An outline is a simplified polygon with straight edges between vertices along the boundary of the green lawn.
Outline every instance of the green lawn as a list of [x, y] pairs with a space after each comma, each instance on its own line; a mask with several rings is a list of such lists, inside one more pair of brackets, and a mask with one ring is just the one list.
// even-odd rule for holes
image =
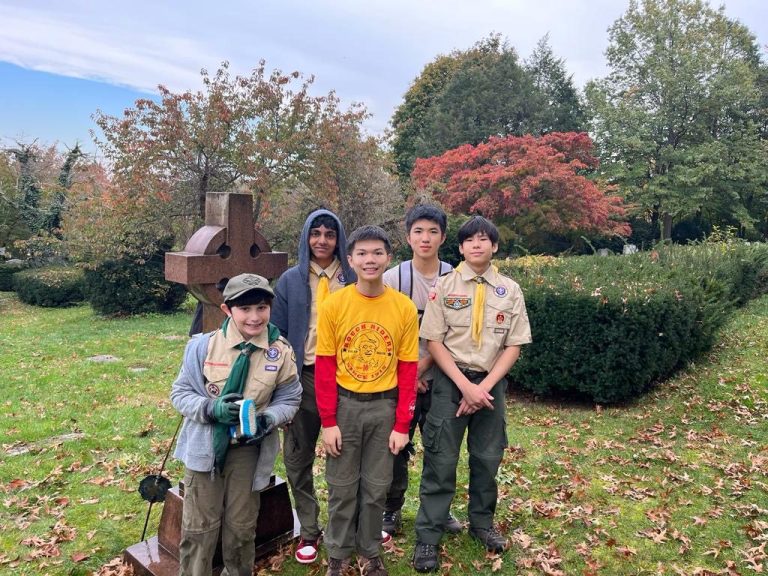
[[[464, 534], [443, 539], [444, 573], [582, 575], [599, 574], [742, 575], [768, 572], [765, 548], [768, 537], [768, 296], [740, 311], [722, 333], [719, 344], [706, 358], [630, 406], [606, 407], [540, 400], [513, 393], [508, 402], [509, 448], [500, 472], [497, 519], [514, 543], [502, 557], [490, 557]], [[179, 418], [168, 402], [168, 391], [178, 367], [192, 313], [106, 320], [94, 316], [87, 305], [64, 310], [35, 308], [19, 304], [12, 293], [0, 293], [0, 350], [2, 451], [0, 455], [0, 574], [33, 575], [117, 574], [119, 569], [103, 567], [140, 538], [147, 507], [136, 491], [139, 479], [158, 468]], [[413, 574], [408, 561], [413, 545], [412, 525], [417, 506], [418, 457], [412, 469], [413, 482], [405, 513], [405, 530], [385, 556], [391, 575]], [[262, 573], [323, 575], [324, 566], [299, 566], [288, 552], [259, 568]], [[454, 512], [466, 518], [466, 470], [463, 462]], [[95, 363], [88, 358], [102, 354], [119, 358], [113, 363]], [[167, 468], [175, 485], [180, 477], [180, 467], [173, 461]], [[150, 521], [150, 534], [156, 529], [160, 505]], [[322, 483], [321, 462], [316, 471]]]

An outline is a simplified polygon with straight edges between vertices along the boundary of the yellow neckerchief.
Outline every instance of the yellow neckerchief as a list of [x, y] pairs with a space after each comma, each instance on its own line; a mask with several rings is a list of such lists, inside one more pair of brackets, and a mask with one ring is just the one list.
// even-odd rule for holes
[[[316, 298], [318, 308], [330, 293], [329, 276], [326, 270], [330, 270], [332, 274], [338, 266], [333, 266], [339, 261], [335, 257], [334, 260], [330, 266], [326, 269], [322, 269], [318, 273], [314, 266], [310, 267], [313, 273], [317, 274], [319, 276], [319, 280], [317, 289]], [[317, 268], [321, 268], [318, 265]]]
[[[486, 287], [487, 282], [482, 275], [477, 275], [469, 266], [465, 265], [465, 262], [461, 262], [456, 270], [463, 274], [468, 273], [476, 274], [473, 279], [476, 284], [473, 297], [472, 316], [471, 331], [472, 339], [476, 342], [478, 349], [482, 344], [483, 312], [485, 303]], [[498, 271], [495, 266], [491, 265], [494, 271]]]

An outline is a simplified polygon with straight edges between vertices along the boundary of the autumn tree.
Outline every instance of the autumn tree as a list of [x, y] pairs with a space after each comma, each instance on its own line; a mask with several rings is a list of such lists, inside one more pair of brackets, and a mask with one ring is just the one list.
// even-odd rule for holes
[[113, 222], [121, 230], [133, 226], [152, 227], [160, 234], [172, 230], [181, 243], [202, 223], [206, 192], [236, 190], [252, 192], [257, 219], [268, 213], [268, 200], [311, 180], [320, 143], [320, 125], [359, 125], [365, 116], [365, 110], [354, 106], [343, 112], [334, 93], [319, 97], [310, 95], [312, 78], [304, 78], [297, 72], [286, 75], [277, 70], [267, 74], [264, 61], [247, 76], [231, 76], [226, 62], [213, 74], [202, 71], [203, 90], [175, 93], [160, 85], [160, 100], [140, 99], [119, 118], [97, 112], [94, 119], [103, 134], [95, 139], [111, 168], [111, 193], [120, 217]]
[[746, 234], [766, 227], [768, 170], [765, 142], [760, 138], [768, 110], [761, 109], [757, 82], [762, 67], [754, 37], [744, 25], [726, 17], [723, 7], [715, 11], [703, 0], [632, 0], [625, 14], [610, 27], [606, 55], [610, 72], [607, 77], [588, 84], [587, 92], [593, 115], [592, 128], [603, 160], [603, 173], [648, 219], [660, 225], [662, 239], [670, 238], [673, 223], [699, 215], [716, 224], [737, 224]]
[[554, 56], [545, 38], [539, 45], [527, 66], [521, 63], [515, 50], [499, 35], [492, 35], [467, 50], [439, 56], [425, 67], [406, 93], [392, 120], [392, 148], [399, 175], [408, 177], [416, 159], [433, 156], [466, 143], [477, 144], [492, 136], [540, 134], [552, 131], [580, 130], [584, 128], [577, 92], [565, 70], [563, 61]]
[[416, 189], [428, 191], [452, 213], [480, 213], [513, 231], [516, 243], [531, 247], [532, 241], [543, 233], [575, 239], [581, 235], [594, 236], [628, 235], [631, 231], [625, 221], [625, 209], [621, 200], [604, 185], [587, 177], [598, 168], [598, 161], [593, 152], [593, 144], [587, 133], [552, 133], [541, 137], [525, 136], [490, 137], [486, 143], [460, 146], [437, 157], [417, 160], [412, 176]]

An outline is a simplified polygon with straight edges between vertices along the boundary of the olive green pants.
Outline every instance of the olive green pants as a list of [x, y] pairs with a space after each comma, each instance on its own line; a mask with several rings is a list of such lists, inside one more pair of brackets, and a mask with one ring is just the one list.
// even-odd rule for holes
[[182, 518], [182, 532], [179, 552], [180, 576], [211, 576], [218, 537], [221, 529], [223, 563], [225, 567], [222, 576], [251, 576], [255, 557], [255, 533], [260, 505], [260, 493], [251, 491], [260, 446], [230, 448], [227, 454], [226, 462], [222, 473], [198, 472], [186, 469], [184, 477], [184, 502]]
[[455, 417], [462, 396], [458, 388], [443, 372], [436, 368], [432, 389], [432, 402], [422, 434], [424, 449], [423, 469], [420, 487], [420, 506], [415, 523], [417, 541], [429, 544], [438, 545], [443, 534], [456, 488], [456, 475], [461, 445], [466, 431], [469, 456], [469, 492], [468, 515], [470, 526], [478, 528], [490, 528], [493, 523], [497, 498], [497, 486], [495, 478], [507, 443], [505, 424], [505, 398], [506, 380], [499, 381], [491, 391], [494, 409], [483, 409], [473, 414]]

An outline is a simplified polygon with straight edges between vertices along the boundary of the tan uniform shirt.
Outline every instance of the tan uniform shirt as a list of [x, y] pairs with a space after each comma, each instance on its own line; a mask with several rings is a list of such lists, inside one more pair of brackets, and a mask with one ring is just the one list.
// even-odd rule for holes
[[329, 294], [344, 287], [343, 276], [343, 272], [339, 259], [335, 258], [329, 268], [323, 269], [313, 261], [310, 261], [310, 267], [309, 282], [311, 293], [311, 306], [309, 324], [305, 342], [304, 363], [305, 366], [310, 366], [315, 364], [315, 360], [317, 340], [317, 290], [320, 278], [320, 274], [324, 272], [328, 276], [329, 282]]
[[476, 275], [468, 266], [463, 266], [463, 271], [456, 270], [439, 278], [436, 287], [430, 295], [421, 325], [420, 336], [427, 340], [443, 342], [459, 368], [480, 371], [489, 371], [493, 366], [497, 357], [506, 347], [531, 343], [531, 334], [522, 291], [517, 283], [495, 271], [493, 267], [489, 267], [482, 276], [486, 284], [482, 338], [480, 347], [472, 338], [471, 333], [473, 300], [477, 283], [474, 279]]
[[[270, 345], [268, 341], [267, 330], [249, 342], [258, 347], [251, 355], [249, 372], [244, 386], [243, 395], [244, 399], [253, 399], [259, 411], [263, 410], [269, 402], [273, 392], [277, 386], [293, 381], [297, 376], [297, 372], [294, 353], [286, 339], [280, 337]], [[229, 321], [226, 336], [220, 329], [211, 337], [208, 347], [208, 351], [203, 368], [208, 394], [213, 398], [218, 397], [223, 389], [232, 367], [241, 351], [235, 347], [244, 341], [233, 321]]]

